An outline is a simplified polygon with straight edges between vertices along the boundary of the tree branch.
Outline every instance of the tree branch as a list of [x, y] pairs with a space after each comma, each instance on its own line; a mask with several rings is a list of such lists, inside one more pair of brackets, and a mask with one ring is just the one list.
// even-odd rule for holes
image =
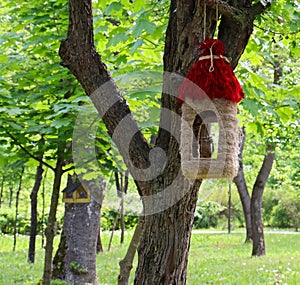
[[41, 163], [52, 170], [53, 171], [55, 171], [55, 168], [49, 164], [47, 163], [40, 157], [35, 156], [20, 143], [19, 142], [17, 138], [13, 136], [10, 132], [5, 129], [4, 128], [5, 133], [12, 139], [17, 146], [18, 146], [27, 154], [32, 158]]
[[205, 3], [212, 8], [216, 9], [218, 6], [218, 8], [220, 14], [229, 16], [234, 18], [240, 21], [242, 21], [244, 16], [244, 12], [240, 9], [228, 4], [227, 2], [219, 0], [209, 0]]
[[140, 238], [143, 230], [144, 222], [144, 217], [140, 216], [133, 235], [130, 243], [125, 256], [119, 263], [120, 271], [118, 278], [118, 285], [127, 285], [129, 280], [130, 274], [130, 272], [133, 266], [132, 266], [135, 254], [140, 241]]
[[249, 13], [253, 19], [257, 16], [261, 14], [268, 8], [271, 6], [271, 3], [269, 2], [268, 1], [266, 5], [264, 5], [262, 4], [261, 1], [258, 2], [251, 7], [249, 9]]
[[263, 163], [260, 170], [254, 185], [253, 190], [253, 192], [256, 188], [261, 189], [262, 192], [264, 188], [272, 168], [273, 163], [275, 156], [274, 145], [270, 144], [266, 146], [266, 152]]
[[[92, 0], [69, 0], [69, 25], [67, 39], [63, 40], [60, 47], [59, 54], [62, 60], [62, 65], [68, 68], [76, 77], [83, 87], [87, 94], [91, 99], [104, 122], [110, 135], [116, 144], [130, 172], [133, 173], [135, 168], [140, 169], [147, 169], [150, 165], [149, 156], [150, 148], [138, 127], [136, 122], [129, 108], [110, 75], [105, 65], [101, 60], [101, 56], [97, 53], [94, 44], [93, 29]], [[118, 128], [123, 121], [126, 120], [126, 125], [128, 129], [122, 128], [122, 134]], [[145, 182], [136, 181], [140, 189], [145, 187]], [[135, 180], [139, 178], [134, 175]]]

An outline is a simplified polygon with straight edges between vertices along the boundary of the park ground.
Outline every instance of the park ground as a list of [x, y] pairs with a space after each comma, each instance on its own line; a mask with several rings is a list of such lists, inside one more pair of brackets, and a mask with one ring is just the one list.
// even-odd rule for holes
[[[188, 268], [187, 285], [216, 284], [247, 284], [282, 284], [295, 285], [300, 284], [300, 234], [290, 231], [282, 231], [266, 230], [265, 234], [267, 255], [265, 257], [251, 258], [251, 243], [244, 244], [245, 234], [239, 230], [233, 232], [230, 235], [223, 231], [210, 231], [194, 230], [192, 237]], [[18, 236], [16, 252], [12, 252], [13, 244], [13, 237], [1, 234], [0, 239], [0, 285], [21, 284], [27, 285], [32, 284], [37, 284], [42, 276], [43, 262], [43, 251], [41, 248], [41, 239], [39, 238], [37, 244], [37, 249], [36, 264], [27, 264], [27, 258], [28, 236]], [[119, 243], [119, 232], [115, 234], [111, 250], [107, 253], [107, 247], [110, 236], [110, 232], [106, 232], [102, 233], [102, 239], [104, 252], [98, 255], [97, 259], [98, 279], [100, 285], [112, 285], [117, 284], [118, 269], [118, 263], [125, 254], [128, 245], [133, 232], [131, 231], [126, 233], [125, 242], [122, 246]], [[55, 280], [52, 285], [65, 284]], [[130, 279], [132, 284], [133, 278]], [[57, 236], [56, 245], [58, 241]]]

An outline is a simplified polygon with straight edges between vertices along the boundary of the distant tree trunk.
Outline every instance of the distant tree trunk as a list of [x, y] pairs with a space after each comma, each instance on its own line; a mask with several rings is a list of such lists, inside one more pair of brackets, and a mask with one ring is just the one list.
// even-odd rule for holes
[[266, 150], [266, 154], [261, 168], [255, 182], [253, 189], [251, 200], [251, 217], [252, 223], [253, 245], [252, 256], [260, 256], [265, 255], [265, 247], [263, 227], [261, 208], [262, 208], [262, 198], [265, 186], [268, 178], [271, 171], [275, 155], [274, 149], [274, 145], [268, 145]]
[[46, 168], [43, 182], [42, 191], [42, 207], [41, 228], [41, 237], [42, 235], [41, 242], [41, 248], [44, 248], [45, 238], [44, 228], [45, 214], [45, 185], [47, 174], [48, 168], [47, 170]]
[[228, 234], [232, 233], [231, 232], [231, 223], [232, 207], [232, 195], [231, 182], [229, 182], [228, 197]]
[[20, 193], [22, 186], [22, 181], [25, 167], [23, 166], [22, 166], [20, 175], [18, 188], [16, 194], [15, 212], [14, 229], [14, 235], [13, 233], [14, 239], [13, 246], [13, 250], [14, 252], [16, 248], [17, 238], [17, 226], [18, 222], [19, 206], [19, 199]]
[[113, 238], [115, 230], [116, 229], [119, 218], [119, 212], [120, 208], [119, 208], [115, 218], [112, 226], [110, 239], [109, 242], [107, 251], [110, 251]]
[[10, 209], [12, 207], [13, 195], [13, 191], [14, 187], [11, 183], [9, 187], [10, 192], [9, 199], [9, 205], [8, 205]]
[[245, 128], [244, 126], [241, 130], [241, 137], [239, 155], [239, 168], [237, 176], [233, 180], [237, 187], [241, 202], [242, 202], [243, 210], [246, 226], [246, 238], [245, 242], [252, 240], [252, 232], [251, 211], [251, 200], [246, 182], [244, 174], [243, 165], [243, 152], [246, 139], [246, 135]]
[[52, 191], [51, 201], [48, 219], [48, 223], [45, 231], [46, 241], [45, 250], [44, 267], [43, 278], [42, 285], [50, 285], [52, 276], [52, 265], [53, 243], [56, 232], [56, 214], [60, 191], [61, 180], [63, 173], [64, 159], [63, 155], [65, 146], [65, 144], [60, 144], [58, 147], [57, 159], [54, 174], [54, 181]]
[[120, 174], [120, 178], [118, 172], [115, 172], [115, 181], [118, 195], [120, 198], [120, 215], [121, 233], [120, 242], [122, 245], [124, 241], [125, 229], [125, 219], [124, 221], [125, 211], [124, 204], [125, 194], [127, 193], [128, 185], [128, 177], [129, 173], [127, 169], [124, 176], [121, 172]]
[[52, 279], [54, 280], [56, 279], [65, 280], [66, 275], [65, 266], [65, 259], [67, 248], [66, 236], [64, 230], [64, 228], [61, 234], [60, 241], [60, 242], [52, 263], [53, 265]]
[[2, 201], [4, 187], [5, 177], [3, 173], [2, 178], [1, 184], [0, 197], [0, 207], [1, 209]]
[[30, 263], [34, 263], [35, 259], [35, 249], [37, 230], [37, 225], [38, 221], [37, 214], [37, 202], [38, 192], [41, 184], [43, 172], [44, 171], [43, 169], [42, 156], [39, 157], [41, 161], [37, 167], [36, 172], [35, 182], [32, 190], [30, 195], [31, 203], [31, 216], [30, 237], [29, 243], [28, 258], [28, 262]]
[[[99, 230], [97, 242], [97, 247], [96, 252], [98, 253], [102, 253], [103, 251], [103, 247], [101, 237], [101, 230], [99, 226]], [[101, 213], [100, 214], [101, 216]]]

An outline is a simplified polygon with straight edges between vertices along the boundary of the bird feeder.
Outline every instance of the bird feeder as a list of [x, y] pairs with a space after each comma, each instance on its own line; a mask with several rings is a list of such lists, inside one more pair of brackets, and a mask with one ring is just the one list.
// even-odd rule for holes
[[209, 39], [200, 44], [199, 50], [201, 54], [197, 62], [191, 69], [188, 75], [179, 88], [178, 93], [178, 99], [182, 104], [181, 138], [180, 147], [182, 172], [185, 177], [189, 179], [218, 178], [232, 178], [236, 176], [238, 169], [239, 135], [237, 113], [237, 103], [245, 96], [231, 68], [228, 63], [229, 59], [224, 56], [225, 47], [220, 40]]
[[88, 203], [91, 201], [90, 192], [84, 188], [82, 184], [80, 183], [74, 183], [64, 189], [63, 192], [63, 202], [68, 203]]

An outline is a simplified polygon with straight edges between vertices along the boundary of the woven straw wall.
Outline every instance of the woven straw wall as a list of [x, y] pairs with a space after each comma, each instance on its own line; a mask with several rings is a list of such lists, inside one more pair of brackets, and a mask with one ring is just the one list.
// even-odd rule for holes
[[[184, 176], [190, 179], [215, 178], [233, 178], [237, 173], [239, 164], [238, 163], [238, 155], [239, 135], [237, 113], [237, 104], [225, 99], [217, 99], [211, 100], [207, 99], [199, 100], [192, 100], [187, 98], [182, 107], [181, 138], [181, 145], [180, 145], [182, 169]], [[206, 111], [213, 111], [216, 115], [219, 127], [219, 137], [217, 158], [194, 158], [192, 155], [193, 131], [192, 129], [193, 123], [197, 114], [205, 121], [203, 114]]]

